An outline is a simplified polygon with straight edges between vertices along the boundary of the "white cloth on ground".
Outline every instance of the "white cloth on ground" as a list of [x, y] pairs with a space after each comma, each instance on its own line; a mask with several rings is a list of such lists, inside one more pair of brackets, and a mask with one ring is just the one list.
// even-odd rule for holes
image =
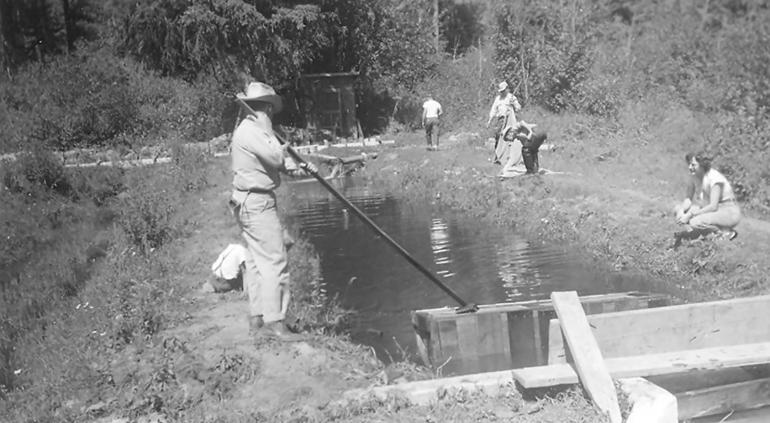
[[241, 271], [241, 266], [245, 263], [248, 253], [245, 247], [240, 244], [229, 244], [220, 254], [210, 268], [216, 277], [228, 280], [237, 278]]

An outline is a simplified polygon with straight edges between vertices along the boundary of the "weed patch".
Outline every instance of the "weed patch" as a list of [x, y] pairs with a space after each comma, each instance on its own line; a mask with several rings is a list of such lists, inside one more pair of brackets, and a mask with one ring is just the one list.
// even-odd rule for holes
[[132, 244], [145, 254], [161, 246], [172, 239], [174, 231], [172, 219], [175, 209], [167, 191], [148, 187], [137, 188], [128, 198], [121, 200], [118, 204], [119, 213], [118, 222]]

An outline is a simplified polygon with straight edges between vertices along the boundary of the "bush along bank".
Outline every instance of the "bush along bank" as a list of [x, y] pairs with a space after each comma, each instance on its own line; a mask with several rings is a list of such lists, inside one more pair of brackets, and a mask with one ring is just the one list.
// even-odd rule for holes
[[[405, 201], [416, 198], [427, 199], [438, 207], [443, 207], [484, 220], [490, 224], [519, 232], [533, 240], [561, 245], [583, 253], [587, 262], [611, 272], [624, 271], [639, 273], [650, 278], [655, 286], [685, 301], [692, 301], [767, 293], [768, 285], [765, 275], [770, 264], [759, 256], [746, 255], [752, 249], [743, 244], [711, 241], [698, 241], [677, 250], [668, 249], [671, 242], [666, 225], [668, 209], [652, 201], [639, 200], [637, 205], [630, 206], [627, 198], [618, 197], [606, 187], [601, 178], [613, 178], [612, 173], [584, 178], [568, 174], [527, 177], [502, 180], [496, 176], [500, 169], [487, 161], [489, 150], [477, 136], [466, 134], [439, 153], [424, 153], [423, 138], [414, 136], [401, 137], [396, 143], [401, 146], [373, 161], [364, 171], [367, 178], [385, 185], [390, 192]], [[548, 159], [564, 169], [569, 169], [569, 161], [575, 161], [570, 152], [558, 151], [548, 153]], [[631, 208], [628, 215], [619, 212]]]

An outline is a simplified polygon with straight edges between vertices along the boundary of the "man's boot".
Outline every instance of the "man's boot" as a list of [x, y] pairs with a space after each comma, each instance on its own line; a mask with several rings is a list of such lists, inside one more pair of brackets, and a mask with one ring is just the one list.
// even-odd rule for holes
[[299, 334], [292, 333], [287, 327], [283, 321], [276, 321], [265, 324], [265, 330], [271, 335], [269, 336], [274, 336], [278, 339], [283, 341], [290, 342], [300, 341], [305, 338]]
[[265, 325], [263, 318], [263, 316], [259, 315], [249, 316], [249, 335], [252, 336], [257, 335], [259, 332]]

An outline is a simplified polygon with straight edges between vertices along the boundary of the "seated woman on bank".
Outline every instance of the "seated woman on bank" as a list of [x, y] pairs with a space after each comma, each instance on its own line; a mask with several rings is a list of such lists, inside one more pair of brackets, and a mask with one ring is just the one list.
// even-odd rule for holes
[[685, 157], [688, 164], [690, 176], [687, 188], [687, 197], [675, 208], [677, 222], [688, 226], [687, 230], [675, 233], [675, 246], [679, 245], [683, 239], [695, 239], [703, 235], [711, 233], [717, 233], [730, 240], [734, 239], [738, 232], [734, 229], [741, 219], [741, 212], [730, 184], [720, 172], [711, 167], [712, 159], [701, 153], [694, 154], [688, 153]]

